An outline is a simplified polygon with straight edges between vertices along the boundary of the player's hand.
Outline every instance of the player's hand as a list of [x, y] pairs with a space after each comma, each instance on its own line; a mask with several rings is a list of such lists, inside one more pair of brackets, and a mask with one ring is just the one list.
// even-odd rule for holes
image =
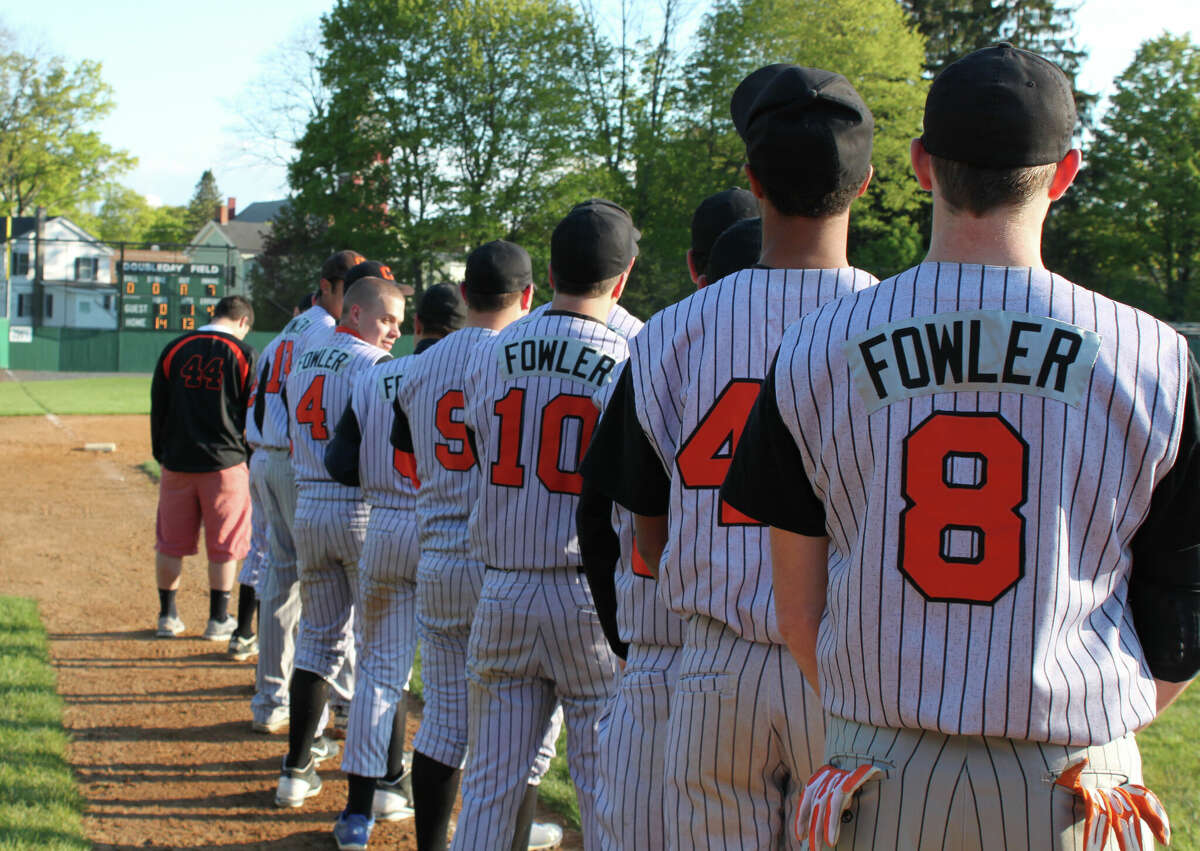
[[825, 845], [835, 846], [840, 832], [842, 813], [848, 808], [853, 796], [865, 783], [883, 776], [883, 771], [874, 765], [862, 764], [852, 770], [839, 769], [827, 764], [816, 772], [805, 787], [796, 819], [795, 832], [797, 839], [808, 841], [809, 851], [817, 851]]
[[1111, 832], [1115, 837], [1121, 851], [1143, 851], [1143, 826], [1148, 827], [1159, 844], [1168, 845], [1170, 838], [1170, 827], [1166, 811], [1157, 797], [1144, 786], [1130, 783], [1107, 789], [1088, 789], [1083, 787], [1080, 777], [1088, 762], [1084, 757], [1068, 765], [1056, 780], [1056, 784], [1073, 792], [1084, 802], [1085, 814], [1084, 830], [1086, 851], [1102, 851]]

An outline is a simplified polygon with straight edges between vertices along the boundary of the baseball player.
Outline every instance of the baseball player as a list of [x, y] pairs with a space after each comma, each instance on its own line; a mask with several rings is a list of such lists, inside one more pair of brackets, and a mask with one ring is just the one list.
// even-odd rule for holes
[[[619, 463], [611, 459], [589, 458], [584, 465], [584, 483], [576, 516], [581, 556], [600, 620], [614, 653], [626, 660], [616, 695], [599, 722], [600, 775], [596, 803], [601, 849], [664, 848], [664, 792], [662, 768], [671, 690], [676, 679], [683, 631], [682, 619], [667, 610], [657, 592], [657, 585], [637, 555], [633, 541], [632, 516], [598, 491], [586, 477], [589, 464]], [[688, 268], [698, 288], [709, 282], [704, 272], [717, 260], [718, 234], [726, 232], [739, 216], [757, 214], [757, 202], [747, 190], [731, 189], [708, 197], [698, 206], [691, 220], [692, 246], [687, 255]], [[617, 383], [611, 382], [596, 393], [595, 400], [601, 412]], [[633, 337], [642, 326], [638, 320], [627, 336]], [[758, 249], [746, 265], [757, 261]]]
[[465, 308], [455, 286], [440, 284], [427, 288], [418, 301], [414, 326], [417, 340], [413, 356], [392, 359], [363, 370], [355, 380], [351, 399], [325, 452], [325, 465], [331, 476], [344, 485], [360, 486], [371, 511], [359, 566], [359, 649], [342, 767], [349, 777], [348, 802], [333, 829], [339, 849], [366, 849], [376, 818], [390, 821], [412, 816], [410, 782], [402, 789], [405, 716], [404, 690], [411, 671], [416, 648], [416, 579], [419, 550], [415, 505], [419, 482], [410, 456], [395, 451], [390, 444], [396, 388], [406, 370], [420, 354], [465, 321]]
[[714, 243], [706, 268], [707, 279], [714, 282], [756, 264], [761, 253], [762, 243], [762, 225], [761, 218], [755, 217], [738, 221], [722, 232]]
[[1200, 409], [1200, 372], [1182, 337], [1163, 322], [1065, 280], [1041, 265], [1041, 228], [1048, 209], [1067, 190], [1079, 167], [1072, 86], [1060, 69], [1040, 56], [1002, 44], [975, 52], [944, 69], [927, 94], [923, 136], [912, 143], [912, 164], [922, 187], [933, 191], [933, 233], [926, 261], [870, 289], [825, 305], [787, 330], [722, 492], [733, 507], [770, 523], [780, 626], [807, 677], [818, 684], [828, 720], [824, 766], [810, 784], [795, 829], [813, 848], [1132, 849], [1167, 841], [1167, 815], [1143, 786], [1135, 737], [1200, 669]]
[[477, 349], [464, 381], [465, 421], [474, 435], [483, 482], [469, 522], [473, 553], [487, 566], [469, 642], [469, 750], [461, 812], [452, 847], [456, 849], [507, 848], [530, 772], [557, 700], [561, 700], [568, 729], [568, 757], [579, 803], [585, 845], [595, 843], [596, 720], [615, 687], [617, 659], [608, 648], [581, 571], [574, 517], [582, 481], [578, 468], [598, 415], [591, 396], [609, 381], [628, 350], [626, 340], [606, 326], [612, 305], [620, 297], [636, 257], [638, 233], [626, 211], [610, 201], [594, 199], [575, 206], [556, 227], [552, 235], [550, 273], [555, 293], [550, 310], [507, 327]]
[[264, 733], [278, 733], [287, 726], [289, 717], [288, 697], [300, 611], [300, 597], [293, 530], [296, 502], [296, 485], [290, 457], [291, 436], [283, 388], [296, 357], [315, 341], [331, 333], [341, 315], [346, 276], [364, 259], [356, 252], [344, 249], [328, 257], [321, 266], [319, 289], [308, 298], [314, 303], [292, 319], [266, 347], [261, 357], [253, 415], [254, 427], [262, 436], [261, 448], [265, 454], [265, 474], [255, 484], [267, 517], [270, 559], [259, 592], [259, 656], [256, 669], [256, 689], [252, 704], [252, 729]]
[[657, 570], [668, 607], [687, 620], [678, 682], [672, 698], [665, 755], [668, 848], [744, 848], [797, 847], [783, 827], [822, 752], [823, 722], [820, 706], [785, 647], [776, 621], [766, 529], [719, 501], [718, 490], [758, 389], [785, 326], [825, 301], [873, 285], [875, 278], [846, 264], [849, 205], [870, 183], [873, 117], [851, 85], [839, 74], [789, 65], [771, 65], [752, 73], [734, 91], [731, 108], [734, 125], [747, 145], [747, 177], [761, 207], [763, 232], [761, 265], [716, 282], [652, 317], [631, 344], [631, 356], [592, 444], [598, 458], [611, 461], [585, 468], [599, 488], [635, 514], [636, 545], [651, 573]]
[[[417, 628], [422, 647], [425, 704], [421, 725], [415, 738], [412, 773], [417, 841], [420, 851], [445, 851], [451, 813], [468, 747], [467, 648], [471, 625], [484, 577], [484, 564], [471, 556], [467, 530], [468, 517], [479, 493], [480, 476], [463, 419], [463, 375], [474, 362], [476, 348], [528, 311], [534, 288], [529, 255], [519, 245], [499, 240], [483, 245], [468, 256], [461, 292], [467, 307], [466, 325], [410, 365], [397, 389], [392, 444], [397, 452], [412, 456], [421, 485], [417, 495], [417, 515], [421, 538], [421, 555], [417, 570]], [[514, 832], [517, 847], [542, 848], [555, 846], [563, 835], [555, 824], [532, 824], [537, 781], [544, 775], [553, 756], [557, 727], [553, 724], [535, 765]]]
[[379, 277], [362, 277], [346, 288], [338, 327], [294, 359], [285, 387], [298, 493], [294, 529], [302, 604], [294, 670], [289, 688], [290, 704], [289, 750], [284, 760], [275, 801], [278, 806], [298, 806], [321, 790], [321, 782], [315, 771], [312, 747], [332, 680], [342, 669], [352, 642], [352, 622], [358, 589], [357, 568], [370, 512], [360, 489], [333, 482], [324, 466], [324, 448], [333, 433], [336, 417], [349, 402], [353, 383], [360, 372], [389, 357], [388, 351], [398, 337], [404, 309], [403, 297], [413, 289]]
[[217, 303], [211, 323], [171, 341], [162, 352], [154, 370], [151, 388], [151, 431], [153, 456], [162, 467], [156, 525], [156, 578], [160, 605], [156, 636], [170, 638], [185, 630], [176, 610], [175, 596], [180, 583], [183, 557], [196, 553], [200, 529], [204, 525], [210, 589], [209, 621], [201, 637], [207, 640], [229, 640], [237, 621], [227, 613], [238, 560], [246, 556], [249, 549], [251, 518], [244, 423], [254, 374], [254, 350], [242, 341], [254, 322], [253, 306], [242, 296], [227, 296]]

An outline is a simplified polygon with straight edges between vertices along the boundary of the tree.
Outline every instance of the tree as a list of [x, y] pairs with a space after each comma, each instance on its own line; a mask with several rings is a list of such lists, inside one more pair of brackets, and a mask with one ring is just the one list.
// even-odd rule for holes
[[194, 235], [186, 221], [187, 208], [180, 206], [151, 206], [144, 196], [134, 190], [119, 184], [111, 183], [104, 187], [100, 202], [94, 211], [82, 211], [75, 214], [77, 223], [94, 236], [103, 240], [165, 244], [186, 242]]
[[1057, 245], [1058, 255], [1066, 262], [1065, 272], [1079, 274], [1081, 282], [1174, 320], [1191, 318], [1200, 306], [1200, 294], [1195, 285], [1200, 269], [1200, 47], [1187, 38], [1165, 34], [1142, 44], [1130, 66], [1115, 80], [1115, 93], [1085, 158], [1085, 168], [1072, 191], [1076, 200], [1052, 220], [1054, 235], [1072, 234], [1079, 239], [1070, 248]]
[[111, 87], [102, 81], [100, 64], [86, 59], [70, 68], [62, 57], [29, 55], [10, 48], [11, 37], [0, 41], [0, 203], [13, 215], [31, 215], [37, 206], [44, 206], [53, 213], [74, 213], [99, 199], [106, 185], [137, 162], [128, 152], [108, 146], [90, 126], [111, 112], [114, 106]]
[[190, 240], [205, 224], [213, 219], [217, 209], [224, 201], [213, 173], [210, 169], [206, 169], [202, 174], [195, 187], [193, 195], [188, 204], [185, 220], [188, 231], [185, 241]]
[[281, 328], [292, 315], [292, 306], [298, 303], [301, 296], [314, 290], [318, 282], [320, 266], [324, 259], [336, 251], [352, 246], [333, 243], [327, 226], [319, 219], [304, 213], [293, 203], [289, 203], [278, 213], [264, 242], [264, 246], [250, 270], [250, 286], [256, 314], [256, 327], [270, 330]]

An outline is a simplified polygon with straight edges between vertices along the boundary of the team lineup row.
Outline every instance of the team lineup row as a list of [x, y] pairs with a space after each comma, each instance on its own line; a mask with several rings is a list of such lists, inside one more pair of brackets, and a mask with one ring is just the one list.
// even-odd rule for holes
[[[170, 344], [155, 374], [158, 411], [205, 393], [222, 395], [221, 419], [242, 408], [254, 510], [268, 554], [243, 565], [244, 584], [258, 566], [259, 650], [255, 728], [289, 730], [276, 804], [299, 807], [322, 787], [315, 765], [335, 750], [323, 733], [330, 697], [350, 704], [343, 763], [350, 793], [333, 829], [338, 848], [366, 848], [375, 819], [414, 816], [420, 849], [446, 848], [453, 802], [463, 786], [453, 849], [546, 847], [559, 839], [552, 826], [532, 825], [537, 789], [564, 723], [586, 848], [1124, 849], [1168, 841], [1167, 814], [1143, 783], [1135, 737], [1200, 671], [1200, 371], [1180, 335], [1161, 322], [1055, 275], [1041, 265], [1041, 223], [1079, 170], [1072, 91], [1062, 71], [1039, 56], [1001, 44], [963, 57], [934, 80], [912, 157], [916, 179], [933, 194], [933, 232], [927, 261], [882, 283], [846, 261], [850, 207], [871, 183], [872, 114], [848, 80], [830, 71], [774, 64], [750, 74], [731, 96], [731, 119], [746, 145], [749, 189], [718, 193], [695, 210], [688, 264], [699, 291], [642, 323], [617, 305], [636, 260], [639, 234], [625, 209], [599, 198], [574, 206], [554, 229], [550, 247], [551, 303], [531, 312], [534, 284], [528, 253], [508, 241], [491, 242], [470, 253], [462, 285], [429, 287], [417, 303], [415, 354], [389, 358], [411, 289], [353, 251], [328, 258], [313, 306], [292, 320], [256, 361], [237, 336], [237, 315]], [[173, 542], [167, 472], [229, 477], [237, 447], [210, 447], [192, 470], [169, 462], [171, 437], [156, 424], [156, 453], [165, 468], [159, 518], [161, 621], [175, 617], [167, 592], [188, 542]], [[405, 767], [403, 690], [421, 642], [426, 708]], [[210, 567], [245, 556], [248, 541], [217, 548], [206, 516]], [[217, 605], [209, 629], [228, 636], [233, 620]], [[197, 439], [179, 438], [178, 457], [197, 453]]]

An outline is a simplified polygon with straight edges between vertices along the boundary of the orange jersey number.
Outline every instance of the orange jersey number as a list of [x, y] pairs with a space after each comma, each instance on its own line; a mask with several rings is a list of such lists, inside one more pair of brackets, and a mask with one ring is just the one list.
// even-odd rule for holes
[[[734, 379], [724, 389], [678, 452], [676, 460], [683, 486], [689, 489], [718, 489], [723, 483], [738, 443], [744, 430], [747, 418], [757, 398], [761, 382], [756, 379]], [[719, 511], [719, 525], [762, 525], [728, 505], [722, 499]]]
[[297, 405], [295, 414], [297, 422], [309, 425], [312, 438], [316, 440], [326, 440], [329, 436], [326, 424], [326, 412], [322, 403], [323, 388], [325, 379], [325, 375], [317, 375], [302, 396]]

